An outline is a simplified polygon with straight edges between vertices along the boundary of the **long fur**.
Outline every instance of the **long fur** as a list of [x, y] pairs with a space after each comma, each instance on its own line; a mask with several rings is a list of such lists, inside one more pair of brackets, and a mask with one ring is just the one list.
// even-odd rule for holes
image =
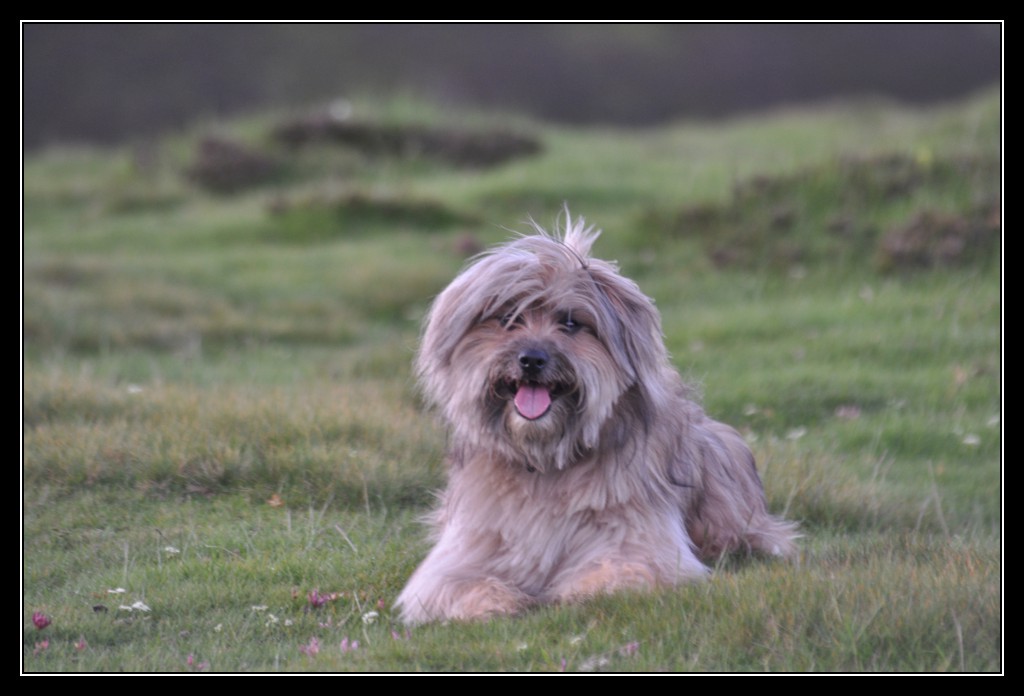
[[752, 453], [735, 429], [707, 418], [669, 362], [655, 305], [611, 263], [591, 258], [590, 249], [599, 232], [567, 217], [564, 231], [553, 236], [540, 229], [480, 256], [437, 297], [428, 315], [415, 366], [426, 398], [439, 411], [451, 430], [448, 484], [433, 519], [435, 545], [395, 602], [405, 622], [479, 618], [516, 612], [535, 603], [573, 601], [624, 588], [655, 588], [703, 577], [708, 572], [703, 560], [725, 552], [748, 551], [786, 557], [795, 553], [796, 525], [769, 515]]

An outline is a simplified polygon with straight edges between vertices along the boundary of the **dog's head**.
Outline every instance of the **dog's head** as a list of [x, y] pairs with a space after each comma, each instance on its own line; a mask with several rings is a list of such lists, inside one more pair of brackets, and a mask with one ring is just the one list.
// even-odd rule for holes
[[565, 230], [553, 236], [538, 228], [535, 235], [525, 236], [478, 256], [437, 298], [429, 312], [416, 366], [427, 399], [442, 410], [460, 444], [488, 448], [509, 461], [540, 470], [566, 467], [588, 452], [605, 445], [600, 438], [614, 437], [616, 414], [628, 408], [634, 416], [650, 403], [650, 389], [661, 389], [667, 362], [657, 310], [636, 284], [620, 275], [614, 264], [590, 258], [590, 249], [599, 232], [567, 217]]

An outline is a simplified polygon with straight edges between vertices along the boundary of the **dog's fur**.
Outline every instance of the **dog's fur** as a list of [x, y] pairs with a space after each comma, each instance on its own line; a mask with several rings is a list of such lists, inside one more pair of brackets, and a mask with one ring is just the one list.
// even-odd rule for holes
[[552, 236], [540, 229], [481, 256], [440, 294], [428, 315], [416, 366], [427, 401], [438, 408], [451, 429], [449, 481], [434, 519], [435, 546], [411, 578], [395, 604], [406, 622], [477, 618], [513, 613], [534, 603], [578, 600], [624, 588], [655, 588], [705, 576], [708, 571], [702, 560], [737, 549], [787, 557], [794, 553], [795, 525], [769, 515], [752, 453], [735, 429], [706, 417], [672, 366], [662, 340], [659, 313], [637, 285], [619, 274], [615, 265], [588, 256], [597, 231], [567, 217], [565, 231]]

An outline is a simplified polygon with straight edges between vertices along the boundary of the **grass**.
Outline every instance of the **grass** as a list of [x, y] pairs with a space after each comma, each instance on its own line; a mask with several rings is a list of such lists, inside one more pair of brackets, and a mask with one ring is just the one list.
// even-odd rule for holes
[[[643, 131], [574, 130], [486, 114], [455, 114], [427, 105], [355, 103], [360, 132], [438, 134], [488, 152], [487, 133], [514, 134], [538, 147], [509, 161], [467, 163], [407, 147], [379, 150], [328, 142], [294, 148], [273, 137], [294, 115], [266, 114], [115, 150], [57, 148], [29, 155], [24, 162], [23, 429], [23, 671], [926, 671], [1002, 672], [1001, 485], [1000, 102], [986, 93], [965, 102], [918, 112], [874, 102], [778, 113], [720, 124], [682, 124]], [[443, 481], [444, 433], [421, 407], [409, 368], [426, 305], [476, 249], [509, 236], [529, 217], [550, 225], [565, 203], [606, 231], [596, 246], [657, 300], [674, 363], [702, 390], [708, 412], [742, 429], [757, 455], [772, 508], [800, 521], [805, 535], [799, 564], [722, 558], [711, 581], [652, 594], [625, 594], [481, 624], [401, 627], [389, 607], [427, 547], [418, 521]], [[237, 155], [223, 172], [203, 156], [213, 137]], [[51, 621], [41, 630], [32, 621], [36, 611]]]

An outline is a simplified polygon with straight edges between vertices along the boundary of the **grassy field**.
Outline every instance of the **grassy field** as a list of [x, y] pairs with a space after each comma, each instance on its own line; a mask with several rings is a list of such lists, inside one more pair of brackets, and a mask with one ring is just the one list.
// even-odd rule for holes
[[[990, 92], [960, 104], [916, 112], [871, 102], [640, 131], [578, 130], [404, 102], [335, 104], [345, 121], [314, 112], [269, 114], [194, 129], [118, 150], [54, 149], [29, 155], [24, 163], [22, 558], [23, 671], [1002, 671], [1001, 538], [1001, 169], [999, 96]], [[421, 406], [409, 367], [426, 305], [476, 250], [523, 230], [528, 217], [550, 226], [564, 205], [605, 231], [595, 247], [657, 299], [674, 363], [702, 389], [706, 411], [742, 430], [756, 452], [772, 508], [801, 522], [805, 536], [798, 564], [722, 558], [710, 581], [654, 594], [621, 595], [480, 624], [401, 627], [390, 605], [427, 547], [418, 521], [443, 481], [444, 432]]]

